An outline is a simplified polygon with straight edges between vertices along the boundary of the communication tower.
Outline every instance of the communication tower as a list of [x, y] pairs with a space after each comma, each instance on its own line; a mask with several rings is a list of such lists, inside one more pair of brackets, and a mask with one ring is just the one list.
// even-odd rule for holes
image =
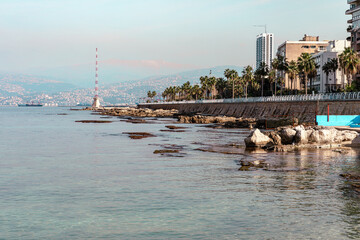
[[98, 50], [96, 47], [96, 63], [95, 80], [95, 95], [93, 99], [94, 100], [92, 105], [93, 109], [94, 107], [95, 109], [100, 107], [100, 103], [98, 93]]

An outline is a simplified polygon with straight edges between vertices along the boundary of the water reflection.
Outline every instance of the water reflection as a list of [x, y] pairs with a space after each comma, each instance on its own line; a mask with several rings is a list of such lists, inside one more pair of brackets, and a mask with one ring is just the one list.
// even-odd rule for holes
[[[343, 183], [339, 187], [339, 189], [342, 193], [343, 205], [341, 208], [341, 213], [342, 219], [347, 225], [344, 230], [345, 230], [344, 235], [352, 239], [360, 239], [360, 179], [342, 179]], [[360, 149], [352, 149], [351, 151], [356, 155], [356, 160], [352, 162], [350, 161], [345, 164], [342, 169], [342, 174], [350, 174], [353, 176], [360, 176]]]

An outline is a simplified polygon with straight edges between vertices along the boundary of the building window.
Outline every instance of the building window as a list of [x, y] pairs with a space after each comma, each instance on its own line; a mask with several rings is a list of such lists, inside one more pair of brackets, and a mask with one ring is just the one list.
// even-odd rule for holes
[[302, 46], [302, 48], [304, 48], [308, 49], [310, 47], [308, 46]]

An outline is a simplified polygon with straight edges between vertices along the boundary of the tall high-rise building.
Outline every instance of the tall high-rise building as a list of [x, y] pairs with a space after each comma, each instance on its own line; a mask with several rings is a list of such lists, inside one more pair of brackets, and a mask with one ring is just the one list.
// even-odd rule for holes
[[262, 62], [266, 63], [270, 68], [271, 64], [271, 63], [274, 57], [274, 34], [270, 33], [262, 33], [257, 36], [256, 41], [256, 69], [259, 67]]
[[346, 12], [347, 15], [351, 15], [351, 20], [350, 18], [347, 22], [352, 25], [348, 25], [347, 31], [351, 33], [351, 37], [348, 38], [351, 42], [352, 47], [355, 51], [359, 53], [360, 51], [360, 0], [347, 0], [347, 3], [350, 4], [350, 8]]

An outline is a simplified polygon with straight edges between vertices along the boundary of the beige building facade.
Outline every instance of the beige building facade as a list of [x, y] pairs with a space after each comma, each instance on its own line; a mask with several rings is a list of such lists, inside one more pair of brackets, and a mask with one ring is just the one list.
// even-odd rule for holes
[[[307, 53], [312, 54], [317, 53], [322, 51], [326, 51], [330, 41], [320, 41], [318, 36], [309, 36], [305, 35], [302, 39], [298, 41], [286, 41], [279, 46], [278, 49], [277, 54], [286, 58], [288, 62], [293, 61], [297, 61], [299, 56], [303, 53]], [[293, 89], [299, 90], [304, 89], [300, 82], [298, 78], [294, 80]], [[291, 88], [291, 83], [287, 76], [285, 76], [285, 88]]]

